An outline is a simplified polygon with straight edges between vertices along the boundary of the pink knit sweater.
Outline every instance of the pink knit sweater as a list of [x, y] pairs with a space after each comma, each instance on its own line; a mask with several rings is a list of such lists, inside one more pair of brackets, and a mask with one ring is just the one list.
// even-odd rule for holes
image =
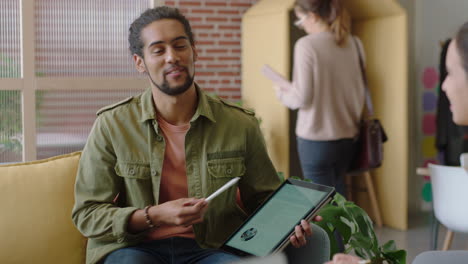
[[[345, 138], [353, 138], [358, 132], [358, 126], [364, 104], [364, 88], [360, 70], [358, 56], [354, 40], [350, 37], [344, 47], [338, 47], [331, 32], [323, 32], [304, 36], [296, 42], [294, 50], [293, 79], [291, 89], [281, 87], [278, 93], [278, 98], [283, 104], [292, 109], [299, 109], [296, 130], [297, 136], [305, 139], [318, 141], [335, 140]], [[359, 48], [363, 54], [362, 43], [358, 40]]]

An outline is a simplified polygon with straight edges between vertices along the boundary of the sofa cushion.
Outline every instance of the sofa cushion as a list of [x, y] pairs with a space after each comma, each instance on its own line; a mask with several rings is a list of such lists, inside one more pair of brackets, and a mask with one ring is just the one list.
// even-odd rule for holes
[[80, 151], [43, 160], [31, 162], [12, 164], [0, 166], [0, 259], [2, 263], [85, 263], [85, 245], [86, 241], [74, 226], [71, 220], [71, 212], [74, 201], [74, 184], [80, 156]]

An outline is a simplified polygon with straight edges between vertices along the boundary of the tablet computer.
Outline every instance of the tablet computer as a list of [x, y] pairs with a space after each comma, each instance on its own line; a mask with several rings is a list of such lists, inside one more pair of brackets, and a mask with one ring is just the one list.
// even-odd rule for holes
[[335, 192], [335, 188], [293, 179], [288, 179], [260, 206], [223, 244], [221, 249], [230, 253], [241, 256], [259, 256], [263, 257], [282, 250], [290, 243], [289, 237], [294, 233], [295, 226], [299, 224], [302, 219], [309, 221], [315, 216], [321, 207], [331, 201]]

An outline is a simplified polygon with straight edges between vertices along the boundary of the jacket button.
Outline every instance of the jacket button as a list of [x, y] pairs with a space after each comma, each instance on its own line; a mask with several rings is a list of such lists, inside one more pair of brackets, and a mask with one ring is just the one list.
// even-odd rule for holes
[[134, 175], [135, 173], [134, 169], [130, 169], [129, 172], [131, 175]]
[[232, 175], [232, 169], [230, 168], [226, 170], [226, 173], [230, 175], [231, 173]]
[[162, 141], [162, 136], [159, 136], [159, 134], [156, 138], [157, 141]]
[[154, 176], [156, 175], [156, 170], [154, 169], [151, 170], [151, 175]]

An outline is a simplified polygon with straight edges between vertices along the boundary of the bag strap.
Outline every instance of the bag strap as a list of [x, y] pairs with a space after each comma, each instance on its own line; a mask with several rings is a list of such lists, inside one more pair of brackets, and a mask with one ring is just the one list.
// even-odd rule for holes
[[366, 109], [369, 116], [371, 118], [374, 114], [373, 105], [368, 85], [368, 81], [366, 71], [363, 60], [362, 56], [361, 51], [359, 48], [357, 41], [355, 37], [353, 37], [353, 42], [358, 54], [360, 69], [365, 91], [366, 101]]

